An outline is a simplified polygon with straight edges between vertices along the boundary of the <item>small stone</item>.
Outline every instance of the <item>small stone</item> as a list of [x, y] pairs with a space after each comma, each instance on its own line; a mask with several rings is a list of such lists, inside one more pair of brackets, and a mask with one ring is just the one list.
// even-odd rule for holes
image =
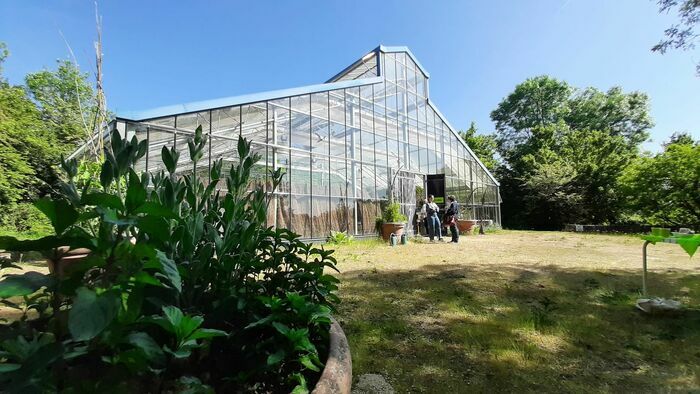
[[382, 375], [376, 374], [364, 374], [359, 376], [357, 383], [352, 387], [352, 394], [394, 394], [394, 389], [386, 380]]

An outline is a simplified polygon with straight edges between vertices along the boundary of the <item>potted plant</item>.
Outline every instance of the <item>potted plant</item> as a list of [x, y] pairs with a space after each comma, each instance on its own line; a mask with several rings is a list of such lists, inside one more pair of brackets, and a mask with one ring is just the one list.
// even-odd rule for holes
[[478, 221], [471, 219], [466, 219], [472, 217], [472, 212], [471, 208], [460, 206], [460, 211], [459, 218], [457, 221], [457, 227], [460, 233], [467, 233], [471, 232], [476, 225]]
[[[332, 316], [338, 280], [327, 272], [336, 269], [332, 251], [303, 243], [296, 233], [264, 225], [269, 197], [261, 188], [248, 192], [251, 169], [259, 159], [246, 139], [238, 139], [237, 153], [240, 160], [224, 173], [222, 159], [213, 162], [205, 179], [197, 168], [208, 144], [199, 127], [188, 144], [192, 172], [176, 177], [179, 152], [164, 146], [161, 153], [166, 171], [138, 175], [133, 168], [148, 152], [148, 142], [123, 139], [114, 131], [102, 165], [98, 183], [76, 188], [77, 162], [72, 160], [61, 163], [67, 175], [56, 196], [37, 201], [35, 205], [50, 221], [55, 234], [30, 241], [0, 236], [0, 249], [11, 251], [42, 251], [52, 266], [49, 274], [30, 271], [22, 274], [2, 272], [0, 276], [0, 300], [8, 307], [19, 309], [20, 319], [0, 322], [0, 350], [3, 360], [0, 384], [6, 392], [99, 392], [103, 391], [166, 392], [350, 392], [351, 364], [346, 338]], [[283, 173], [279, 169], [270, 174], [274, 188], [280, 184]], [[14, 267], [10, 261], [0, 259], [0, 268]], [[226, 191], [216, 192], [219, 181], [226, 184]]]
[[399, 237], [404, 233], [407, 220], [407, 217], [401, 213], [401, 208], [399, 203], [389, 201], [383, 209], [382, 216], [377, 219], [375, 224], [379, 233], [385, 241], [389, 240], [392, 233]]

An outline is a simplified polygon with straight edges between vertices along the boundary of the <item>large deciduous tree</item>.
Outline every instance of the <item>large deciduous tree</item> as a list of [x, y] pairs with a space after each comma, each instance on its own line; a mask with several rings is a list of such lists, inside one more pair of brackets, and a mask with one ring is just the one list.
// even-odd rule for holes
[[618, 221], [622, 208], [616, 184], [619, 173], [636, 156], [638, 145], [646, 139], [648, 129], [654, 125], [648, 113], [648, 97], [640, 92], [626, 93], [616, 87], [604, 92], [591, 88], [580, 90], [546, 75], [526, 80], [501, 102], [491, 116], [496, 125], [498, 152], [504, 161], [498, 170], [503, 200], [503, 216], [505, 224], [511, 226], [550, 229], [559, 229], [566, 223], [609, 223]]

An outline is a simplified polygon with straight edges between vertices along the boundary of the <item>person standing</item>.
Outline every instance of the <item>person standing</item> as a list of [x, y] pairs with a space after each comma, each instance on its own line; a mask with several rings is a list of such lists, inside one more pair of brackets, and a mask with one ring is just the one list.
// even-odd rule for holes
[[458, 243], [459, 237], [459, 232], [457, 227], [457, 223], [459, 212], [459, 205], [454, 195], [450, 195], [448, 198], [449, 205], [445, 213], [445, 223], [449, 226], [451, 234], [451, 242]]
[[437, 235], [439, 241], [442, 241], [441, 224], [438, 216], [439, 208], [434, 201], [434, 196], [429, 194], [428, 198], [427, 203], [424, 204], [422, 210], [427, 218], [428, 230], [429, 237], [431, 242], [434, 242], [435, 236]]
[[422, 198], [419, 202], [420, 206], [417, 213], [417, 233], [420, 235], [427, 235], [427, 228], [426, 207], [426, 203]]

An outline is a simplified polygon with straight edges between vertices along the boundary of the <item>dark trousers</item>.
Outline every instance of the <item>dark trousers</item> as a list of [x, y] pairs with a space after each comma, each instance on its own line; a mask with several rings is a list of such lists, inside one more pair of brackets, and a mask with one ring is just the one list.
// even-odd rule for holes
[[458, 242], [459, 238], [459, 232], [456, 223], [451, 225], [450, 226], [450, 230], [452, 239], [450, 240], [453, 242]]

